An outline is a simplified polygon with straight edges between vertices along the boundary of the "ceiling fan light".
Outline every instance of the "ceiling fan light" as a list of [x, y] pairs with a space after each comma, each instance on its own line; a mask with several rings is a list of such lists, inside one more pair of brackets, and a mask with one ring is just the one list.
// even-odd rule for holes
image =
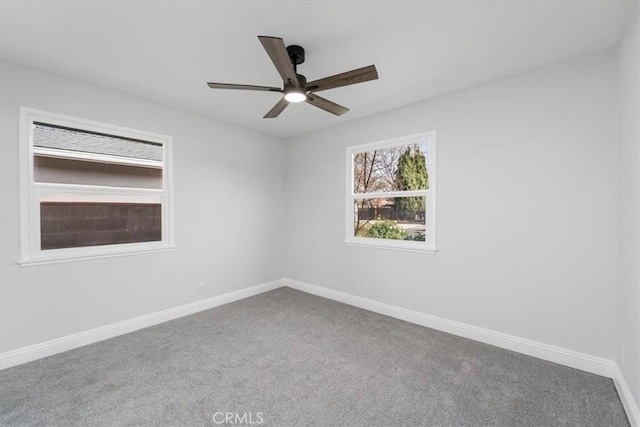
[[294, 89], [286, 92], [284, 96], [285, 100], [292, 103], [297, 103], [305, 101], [307, 98], [306, 94], [302, 90], [298, 89]]

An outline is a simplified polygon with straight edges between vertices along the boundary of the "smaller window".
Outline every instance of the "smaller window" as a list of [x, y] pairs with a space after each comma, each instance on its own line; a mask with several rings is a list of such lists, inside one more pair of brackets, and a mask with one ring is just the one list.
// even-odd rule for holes
[[435, 241], [436, 233], [435, 215], [436, 157], [436, 138], [435, 131], [415, 135], [347, 148], [347, 174], [346, 244], [434, 253], [436, 249]]
[[21, 130], [22, 256], [21, 264], [26, 264], [125, 254], [170, 248], [172, 244], [170, 208], [169, 147], [171, 138], [24, 108], [21, 111]]

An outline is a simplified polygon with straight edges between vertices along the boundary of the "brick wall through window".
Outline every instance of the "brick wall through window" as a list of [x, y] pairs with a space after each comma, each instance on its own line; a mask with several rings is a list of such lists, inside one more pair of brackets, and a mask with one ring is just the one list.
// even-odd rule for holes
[[41, 229], [41, 250], [52, 249], [156, 241], [161, 241], [161, 204], [143, 203], [101, 203], [79, 202], [41, 202], [40, 207]]

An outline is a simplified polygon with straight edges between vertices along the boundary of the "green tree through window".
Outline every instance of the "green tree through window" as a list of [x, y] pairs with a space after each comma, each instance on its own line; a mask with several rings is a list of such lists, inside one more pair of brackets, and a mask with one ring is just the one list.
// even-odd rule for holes
[[[405, 150], [399, 157], [395, 174], [395, 189], [400, 191], [411, 190], [425, 190], [429, 189], [428, 176], [425, 154], [421, 152], [419, 145], [415, 144], [412, 146], [408, 146]], [[395, 198], [395, 204], [396, 208], [399, 212], [412, 214], [415, 217], [423, 214], [425, 210], [425, 199], [420, 197], [405, 197], [403, 198]]]

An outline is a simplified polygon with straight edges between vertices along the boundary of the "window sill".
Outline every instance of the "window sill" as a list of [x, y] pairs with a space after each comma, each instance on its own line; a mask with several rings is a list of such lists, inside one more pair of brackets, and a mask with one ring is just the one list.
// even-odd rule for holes
[[20, 266], [25, 267], [52, 264], [71, 262], [109, 258], [145, 254], [174, 251], [176, 248], [175, 244], [166, 246], [154, 248], [138, 249], [123, 250], [116, 252], [111, 252], [82, 255], [75, 254], [71, 255], [66, 255], [50, 256], [34, 258], [24, 258], [17, 261]]
[[347, 240], [343, 243], [348, 246], [365, 247], [375, 249], [382, 249], [396, 251], [409, 252], [420, 253], [435, 254], [438, 250], [435, 248], [430, 248], [428, 247], [422, 248], [414, 246], [401, 246], [397, 244], [391, 244], [379, 242], [373, 242], [353, 241]]

